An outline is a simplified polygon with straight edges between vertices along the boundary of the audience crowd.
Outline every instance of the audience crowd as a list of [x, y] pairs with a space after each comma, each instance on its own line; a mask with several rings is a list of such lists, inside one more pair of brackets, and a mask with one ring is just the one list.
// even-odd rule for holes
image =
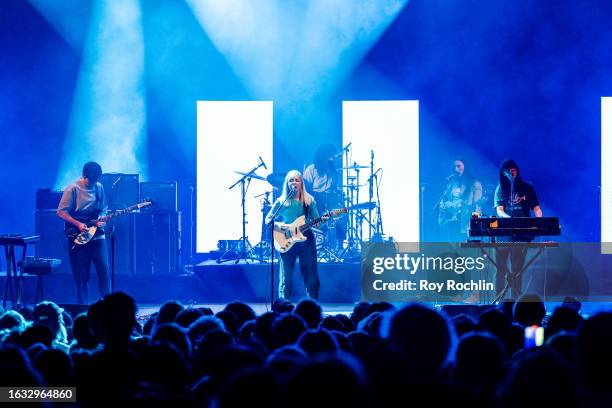
[[[33, 308], [0, 312], [0, 381], [3, 386], [74, 386], [80, 406], [105, 406], [121, 402], [131, 406], [224, 407], [317, 407], [439, 406], [500, 407], [532, 406], [573, 407], [612, 406], [612, 316], [612, 311], [584, 317], [580, 313], [580, 302], [571, 298], [547, 315], [543, 302], [536, 295], [525, 295], [516, 301], [478, 309], [478, 315], [457, 314], [451, 317], [443, 311], [420, 304], [356, 303], [351, 314], [324, 314], [319, 303], [306, 298], [295, 305], [282, 299], [275, 302], [271, 310], [258, 316], [248, 304], [234, 301], [215, 314], [210, 308], [187, 307], [174, 301], [162, 305], [158, 312], [139, 322], [136, 305], [131, 296], [117, 291], [92, 304], [86, 312], [73, 317], [53, 302], [41, 302]], [[525, 328], [535, 325], [545, 328], [545, 343], [538, 347], [525, 347]]]

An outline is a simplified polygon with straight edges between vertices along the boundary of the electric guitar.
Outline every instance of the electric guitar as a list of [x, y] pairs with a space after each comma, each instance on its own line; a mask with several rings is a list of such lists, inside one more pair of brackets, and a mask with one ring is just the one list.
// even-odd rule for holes
[[65, 231], [66, 236], [72, 240], [75, 245], [85, 245], [93, 239], [98, 231], [97, 222], [105, 222], [115, 217], [127, 214], [142, 208], [153, 205], [152, 201], [147, 199], [147, 200], [124, 209], [115, 211], [105, 216], [86, 222], [87, 228], [83, 231], [79, 231], [76, 227], [72, 226], [68, 227]]
[[302, 234], [313, 226], [317, 226], [331, 218], [348, 212], [348, 208], [342, 208], [329, 211], [317, 219], [307, 222], [304, 215], [300, 216], [290, 224], [278, 223], [275, 227], [273, 232], [274, 246], [277, 251], [281, 253], [285, 253], [289, 251], [296, 242], [302, 242], [307, 240], [307, 237]]

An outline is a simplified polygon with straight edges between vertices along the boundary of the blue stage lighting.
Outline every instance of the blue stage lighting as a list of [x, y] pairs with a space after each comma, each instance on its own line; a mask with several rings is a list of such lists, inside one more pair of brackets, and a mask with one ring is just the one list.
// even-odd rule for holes
[[141, 23], [140, 3], [136, 0], [126, 0], [119, 2], [108, 0], [100, 0], [95, 5], [85, 46], [71, 113], [67, 136], [65, 140], [62, 162], [56, 180], [56, 187], [61, 188], [78, 176], [83, 163], [89, 160], [98, 161], [106, 172], [140, 173], [142, 179], [147, 179], [146, 134], [146, 108], [144, 74], [144, 44]]

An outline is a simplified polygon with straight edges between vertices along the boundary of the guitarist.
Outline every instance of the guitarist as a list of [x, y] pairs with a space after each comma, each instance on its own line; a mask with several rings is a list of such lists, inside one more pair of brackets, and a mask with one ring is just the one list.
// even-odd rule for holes
[[467, 237], [467, 230], [472, 211], [481, 211], [481, 201], [483, 197], [483, 193], [482, 184], [467, 171], [463, 158], [459, 157], [453, 160], [453, 173], [446, 180], [447, 184], [438, 204], [438, 222], [441, 242], [463, 242]]
[[[307, 240], [295, 243], [289, 251], [280, 254], [279, 297], [290, 300], [293, 292], [293, 276], [296, 262], [299, 258], [301, 272], [308, 296], [318, 301], [320, 284], [318, 274], [316, 244], [312, 231], [308, 230], [304, 233]], [[280, 223], [291, 223], [299, 217], [305, 215], [308, 221], [319, 217], [316, 203], [314, 199], [305, 189], [302, 174], [296, 170], [290, 170], [285, 177], [281, 196], [274, 203], [266, 218], [266, 224], [270, 223], [274, 214], [276, 214], [274, 226], [275, 230], [281, 230]]]
[[[109, 267], [107, 255], [107, 249], [104, 231], [99, 228], [91, 241], [84, 245], [77, 245], [73, 243], [74, 235], [87, 229], [86, 223], [91, 222], [107, 212], [107, 205], [103, 186], [98, 180], [102, 173], [101, 166], [95, 162], [89, 162], [84, 165], [81, 178], [69, 185], [64, 191], [56, 214], [65, 221], [67, 234], [72, 235], [68, 240], [70, 263], [76, 287], [77, 299], [78, 304], [88, 304], [88, 292], [87, 288], [91, 263], [95, 265], [98, 281], [98, 287], [101, 298], [110, 292], [109, 281]], [[103, 227], [104, 223], [98, 222], [98, 227]]]

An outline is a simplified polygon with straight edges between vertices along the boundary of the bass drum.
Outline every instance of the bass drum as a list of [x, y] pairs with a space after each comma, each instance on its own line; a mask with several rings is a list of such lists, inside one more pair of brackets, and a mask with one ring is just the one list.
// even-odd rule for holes
[[316, 250], [319, 251], [323, 248], [325, 241], [325, 236], [324, 232], [320, 229], [312, 227], [313, 228], [310, 228], [313, 233], [315, 240]]

